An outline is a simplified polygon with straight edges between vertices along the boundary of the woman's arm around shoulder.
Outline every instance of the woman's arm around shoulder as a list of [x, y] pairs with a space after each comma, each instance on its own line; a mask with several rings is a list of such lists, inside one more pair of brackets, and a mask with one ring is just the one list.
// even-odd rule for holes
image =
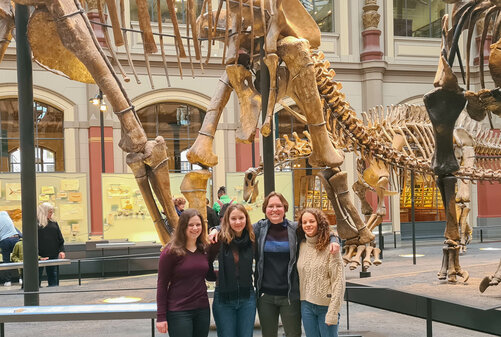
[[218, 256], [221, 245], [221, 241], [220, 240], [216, 240], [216, 242], [208, 246], [207, 251], [209, 267], [209, 270], [206, 277], [207, 280], [212, 282], [217, 280], [217, 274], [214, 269], [214, 262], [217, 257]]

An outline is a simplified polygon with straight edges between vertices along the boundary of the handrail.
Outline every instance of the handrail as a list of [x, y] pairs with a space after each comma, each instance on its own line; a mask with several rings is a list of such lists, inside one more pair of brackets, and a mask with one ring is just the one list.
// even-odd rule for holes
[[359, 285], [351, 282], [347, 282], [345, 297], [346, 301], [420, 318], [426, 319], [427, 329], [427, 336], [432, 336], [432, 323], [433, 321], [490, 334], [501, 335], [501, 310], [485, 309], [477, 308], [438, 299], [426, 296], [417, 295], [393, 289]]

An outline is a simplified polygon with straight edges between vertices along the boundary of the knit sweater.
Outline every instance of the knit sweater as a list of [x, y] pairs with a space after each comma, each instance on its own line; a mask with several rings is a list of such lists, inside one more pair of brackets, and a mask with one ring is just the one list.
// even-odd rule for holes
[[344, 296], [345, 286], [345, 278], [343, 265], [340, 252], [334, 255], [330, 253], [328, 247], [319, 252], [315, 247], [318, 236], [310, 237], [306, 236], [306, 240], [304, 240], [300, 243], [299, 254], [297, 265], [299, 275], [300, 295], [300, 299], [317, 305], [328, 306], [328, 309], [325, 320], [325, 324], [338, 324], [338, 316]]

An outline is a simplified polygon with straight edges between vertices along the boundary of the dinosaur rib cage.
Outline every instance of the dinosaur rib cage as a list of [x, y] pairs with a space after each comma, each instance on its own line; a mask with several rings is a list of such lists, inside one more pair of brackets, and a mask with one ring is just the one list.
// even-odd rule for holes
[[[324, 59], [324, 54], [320, 51], [314, 51], [312, 56], [315, 66], [317, 86], [323, 101], [326, 125], [332, 136], [331, 140], [336, 147], [352, 150], [358, 152], [365, 158], [375, 158], [386, 163], [391, 170], [411, 171], [424, 176], [434, 176], [431, 164], [431, 160], [434, 150], [434, 138], [427, 129], [407, 123], [408, 127], [414, 129], [415, 133], [428, 140], [428, 148], [417, 149], [408, 143], [403, 150], [399, 151], [392, 147], [390, 136], [377, 128], [384, 128], [384, 123], [371, 129], [359, 119], [341, 91], [342, 85], [334, 80], [335, 72], [330, 66], [330, 62]], [[483, 136], [478, 134], [475, 143], [476, 167], [462, 167], [455, 173], [456, 177], [463, 180], [484, 181], [501, 181], [501, 173], [499, 161], [501, 157], [501, 137], [490, 131], [482, 130]], [[394, 114], [393, 122], [403, 115]], [[417, 137], [411, 133], [412, 137]]]

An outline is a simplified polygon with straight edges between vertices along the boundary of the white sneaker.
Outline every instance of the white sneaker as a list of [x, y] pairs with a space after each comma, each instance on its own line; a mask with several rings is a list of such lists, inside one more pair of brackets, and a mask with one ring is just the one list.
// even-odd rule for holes
[[19, 285], [22, 285], [23, 283], [23, 281], [20, 277], [19, 281]]
[[8, 287], [12, 285], [10, 281], [9, 282], [5, 282], [4, 285], [4, 286]]

